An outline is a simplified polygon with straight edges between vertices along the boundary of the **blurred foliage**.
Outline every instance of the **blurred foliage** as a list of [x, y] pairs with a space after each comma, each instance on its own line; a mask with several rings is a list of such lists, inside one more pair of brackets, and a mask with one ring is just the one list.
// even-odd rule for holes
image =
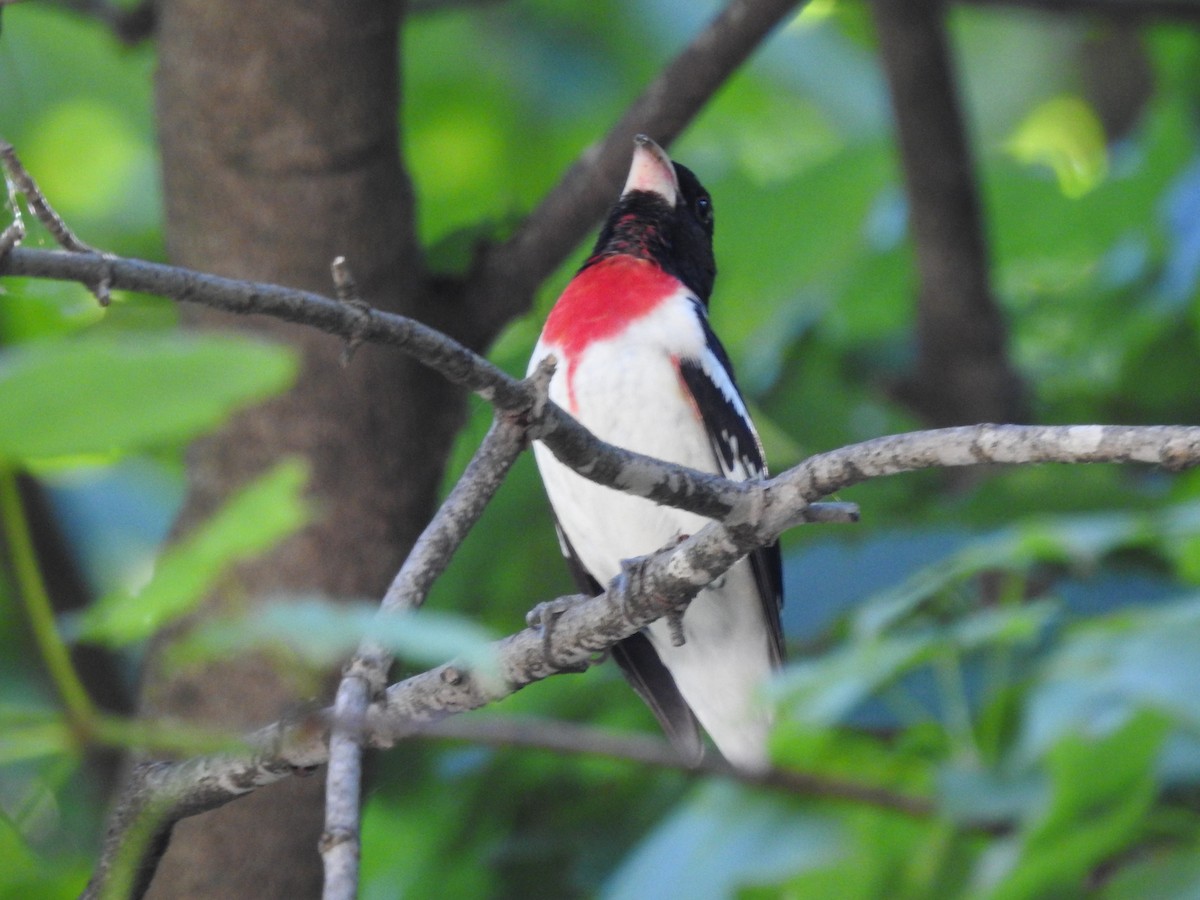
[[[926, 472], [847, 489], [865, 515], [855, 529], [804, 529], [787, 536], [787, 628], [797, 654], [773, 690], [782, 712], [773, 747], [779, 765], [933, 800], [938, 813], [925, 818], [856, 802], [807, 799], [609, 760], [413, 742], [379, 758], [366, 812], [363, 896], [946, 897], [1192, 897], [1200, 893], [1199, 708], [1200, 477], [1117, 467], [1026, 468], [996, 472], [965, 486]], [[950, 16], [987, 219], [995, 287], [1011, 327], [1011, 347], [1039, 422], [1194, 423], [1200, 415], [1194, 383], [1200, 322], [1200, 163], [1196, 133], [1200, 39], [1183, 25], [1118, 26], [1098, 20], [956, 6]], [[812, 452], [919, 425], [893, 395], [911, 360], [914, 278], [904, 199], [868, 9], [851, 0], [821, 0], [782, 29], [720, 93], [672, 151], [703, 177], [716, 200], [719, 277], [712, 316], [740, 371], [777, 469]], [[5, 279], [0, 304], [0, 477], [35, 471], [47, 486], [98, 603], [59, 630], [116, 644], [132, 659], [150, 629], [182, 613], [231, 560], [269, 544], [303, 521], [300, 471], [287, 463], [153, 563], [179, 495], [181, 446], [238, 407], [286, 386], [294, 367], [283, 350], [226, 338], [180, 338], [170, 303], [121, 294], [105, 312], [77, 285]], [[462, 267], [479, 235], [504, 233], [712, 13], [714, 3], [528, 0], [418, 16], [405, 31], [403, 136], [419, 198], [420, 229], [439, 268]], [[163, 257], [151, 87], [154, 44], [124, 50], [98, 26], [30, 2], [5, 9], [0, 44], [0, 128], [81, 238], [116, 253]], [[105, 780], [68, 725], [29, 622], [38, 574], [13, 566], [0, 576], [0, 896], [73, 897], [86, 878], [97, 843]], [[531, 461], [523, 457], [429, 601], [442, 616], [387, 638], [468, 653], [485, 633], [509, 633], [533, 603], [571, 590]], [[307, 671], [372, 627], [365, 609], [309, 598], [290, 621], [270, 606], [251, 619], [214, 623], [189, 652], [224, 653], [264, 635], [279, 639], [280, 662]], [[653, 721], [610, 665], [522, 690], [492, 711], [577, 720], [602, 728], [653, 731]], [[566, 264], [491, 351], [498, 364], [520, 373], [543, 317], [574, 266]], [[462, 469], [488, 424], [486, 404], [472, 400], [474, 415], [455, 451], [448, 482]], [[10, 511], [0, 523], [10, 556], [24, 523]], [[109, 714], [87, 710], [119, 737]]]

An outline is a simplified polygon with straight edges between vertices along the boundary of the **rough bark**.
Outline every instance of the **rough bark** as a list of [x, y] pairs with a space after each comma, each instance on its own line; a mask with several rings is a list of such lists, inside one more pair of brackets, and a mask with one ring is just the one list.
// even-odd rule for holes
[[[317, 0], [304, 4], [267, 0], [246, 4], [222, 0], [167, 0], [160, 9], [157, 109], [164, 170], [169, 255], [178, 263], [234, 276], [258, 278], [329, 293], [331, 259], [344, 254], [368, 303], [419, 318], [431, 319], [412, 222], [412, 193], [398, 152], [398, 41], [402, 5], [394, 0]], [[356, 597], [382, 594], [432, 507], [446, 451], [464, 412], [461, 394], [400, 355], [365, 346], [347, 370], [338, 366], [341, 342], [308, 330], [252, 318], [235, 324], [297, 347], [303, 355], [302, 375], [292, 392], [244, 415], [193, 449], [189, 461], [190, 493], [178, 527], [185, 530], [241, 484], [287, 453], [308, 459], [318, 521], [273, 554], [241, 568], [209, 604], [245, 603], [270, 592], [301, 590]], [[178, 827], [151, 890], [151, 897], [312, 897], [319, 889], [322, 784], [314, 779], [295, 779], [241, 803], [192, 819]], [[278, 716], [299, 699], [265, 660], [249, 659], [181, 677], [150, 664], [143, 693], [143, 712], [243, 727]], [[192, 327], [231, 327], [231, 318], [202, 311], [188, 314]]]

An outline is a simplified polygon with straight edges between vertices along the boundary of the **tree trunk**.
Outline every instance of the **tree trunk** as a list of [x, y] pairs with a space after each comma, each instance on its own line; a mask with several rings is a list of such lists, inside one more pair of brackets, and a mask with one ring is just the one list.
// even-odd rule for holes
[[[164, 170], [168, 248], [173, 262], [203, 270], [331, 293], [330, 261], [345, 254], [365, 301], [424, 320], [439, 318], [425, 283], [413, 221], [412, 192], [398, 152], [398, 37], [403, 5], [393, 0], [256, 0], [164, 0], [160, 12], [157, 109]], [[317, 521], [275, 552], [240, 568], [209, 601], [206, 612], [284, 591], [378, 598], [431, 511], [449, 445], [465, 413], [462, 396], [394, 351], [363, 347], [346, 370], [339, 366], [340, 343], [311, 329], [191, 311], [192, 327], [246, 329], [300, 349], [303, 371], [293, 391], [239, 416], [219, 434], [197, 443], [189, 458], [189, 495], [177, 530], [184, 530], [208, 514], [229, 493], [285, 455], [300, 455], [309, 462]], [[322, 777], [289, 780], [177, 827], [149, 896], [167, 898], [305, 897], [319, 892]], [[166, 670], [155, 652], [144, 676], [143, 713], [242, 728], [270, 722], [300, 699], [265, 659], [247, 658], [183, 676]]]

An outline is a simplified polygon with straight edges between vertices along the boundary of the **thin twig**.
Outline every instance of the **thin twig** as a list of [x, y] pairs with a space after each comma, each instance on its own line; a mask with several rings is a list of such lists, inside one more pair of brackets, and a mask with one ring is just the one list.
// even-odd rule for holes
[[0, 266], [4, 263], [10, 251], [18, 245], [26, 236], [26, 231], [17, 193], [14, 183], [6, 177], [7, 205], [12, 214], [12, 221], [0, 234]]
[[69, 252], [100, 256], [100, 263], [96, 277], [87, 284], [101, 306], [106, 307], [111, 301], [112, 274], [109, 264], [112, 257], [93, 248], [79, 239], [54, 210], [32, 176], [21, 163], [12, 145], [0, 139], [0, 166], [4, 171], [9, 200], [14, 213], [14, 221], [0, 236], [0, 263], [25, 236], [24, 223], [20, 216], [17, 194], [23, 195], [30, 209], [59, 245]]
[[325, 788], [324, 828], [318, 845], [323, 867], [322, 900], [353, 900], [357, 895], [359, 880], [361, 787], [362, 771], [362, 733], [371, 693], [369, 685], [371, 674], [362, 672], [363, 660], [360, 654], [345, 669], [335, 696], [334, 723], [329, 736], [329, 757]]
[[360, 327], [356, 328], [346, 339], [339, 361], [343, 369], [350, 365], [355, 351], [363, 339], [362, 333], [370, 319], [371, 308], [360, 296], [353, 274], [344, 256], [337, 256], [330, 265], [337, 300], [359, 314]]
[[25, 198], [30, 210], [46, 229], [57, 243], [67, 251], [78, 253], [100, 253], [79, 239], [54, 210], [32, 176], [21, 163], [13, 146], [6, 141], [0, 140], [0, 162], [11, 185], [10, 196], [13, 189]]
[[666, 769], [685, 770], [696, 775], [720, 777], [750, 785], [774, 787], [807, 797], [841, 800], [895, 811], [911, 817], [924, 817], [935, 813], [935, 805], [926, 798], [839, 778], [787, 769], [775, 769], [759, 773], [735, 768], [717, 756], [707, 756], [698, 764], [689, 766], [666, 740], [644, 734], [619, 733], [577, 723], [516, 716], [459, 716], [429, 725], [412, 736], [436, 740], [464, 741], [492, 746], [544, 750], [559, 754], [593, 755]]
[[[363, 727], [369, 702], [382, 694], [393, 656], [384, 648], [370, 641], [364, 642], [345, 671], [336, 695], [326, 786], [325, 826], [320, 845], [324, 868], [323, 900], [350, 900], [357, 895], [360, 846], [360, 800]], [[495, 493], [525, 445], [525, 422], [513, 416], [498, 415], [469, 465], [418, 540], [381, 601], [381, 613], [387, 615], [417, 609]], [[532, 392], [535, 405], [545, 404], [549, 369], [537, 373]]]
[[[442, 333], [406, 317], [373, 308], [366, 323], [360, 311], [322, 295], [264, 283], [241, 281], [139, 260], [16, 247], [0, 265], [0, 273], [90, 283], [107, 271], [115, 288], [143, 292], [239, 314], [260, 314], [312, 327], [343, 338], [360, 333], [363, 341], [396, 347], [460, 386], [475, 392], [501, 411], [517, 415], [531, 409], [530, 385], [503, 372], [492, 363]], [[718, 476], [662, 462], [597, 440], [572, 417], [552, 403], [545, 403], [531, 422], [530, 437], [544, 442], [560, 460], [596, 482], [711, 518], [750, 516], [757, 503], [758, 482], [731, 482]]]
[[[560, 598], [561, 611], [549, 636], [530, 626], [492, 645], [499, 675], [474, 672], [451, 662], [389, 686], [383, 698], [368, 707], [364, 732], [367, 746], [386, 747], [456, 713], [479, 708], [532, 683], [577, 666], [676, 607], [752, 549], [775, 539], [781, 532], [803, 520], [804, 506], [813, 499], [870, 479], [920, 469], [1004, 463], [1065, 462], [1152, 463], [1173, 470], [1200, 464], [1200, 426], [1010, 426], [980, 425], [888, 436], [815, 456], [767, 482], [760, 526], [731, 528], [714, 521], [687, 540], [646, 558], [596, 597]], [[177, 819], [215, 808], [263, 785], [329, 760], [321, 723], [332, 712], [297, 723], [276, 723], [248, 737], [246, 754], [222, 754], [144, 768], [111, 820], [104, 858], [115, 852], [131, 822], [130, 810], [167, 800], [164, 828]], [[796, 790], [822, 790], [819, 782], [794, 774], [779, 776]], [[865, 786], [855, 801], [895, 808], [890, 799]], [[925, 807], [918, 801], [908, 812], [918, 816]]]

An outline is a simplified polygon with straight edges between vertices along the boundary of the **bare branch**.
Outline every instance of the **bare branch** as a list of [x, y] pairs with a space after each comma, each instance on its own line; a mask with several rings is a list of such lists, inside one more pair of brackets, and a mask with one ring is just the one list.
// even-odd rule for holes
[[19, 201], [17, 187], [11, 178], [5, 177], [5, 183], [7, 198], [7, 206], [11, 210], [12, 220], [0, 234], [0, 264], [1, 266], [10, 252], [27, 236]]
[[[494, 422], [491, 429], [430, 526], [420, 536], [404, 565], [383, 598], [381, 606], [385, 612], [418, 608], [470, 529], [477, 521], [514, 462], [526, 445], [525, 436], [526, 423], [512, 416], [499, 416]], [[545, 406], [550, 369], [543, 367], [531, 380], [538, 407]]]
[[329, 757], [325, 788], [324, 826], [319, 846], [324, 872], [322, 900], [352, 900], [357, 896], [359, 879], [362, 754], [361, 742], [366, 710], [370, 699], [369, 681], [373, 673], [362, 671], [367, 668], [360, 652], [345, 669], [335, 697], [333, 726], [329, 738]]
[[[86, 285], [107, 274], [114, 289], [144, 292], [240, 314], [261, 314], [315, 328], [346, 339], [358, 334], [362, 341], [394, 346], [446, 377], [450, 382], [476, 392], [502, 412], [521, 415], [536, 408], [529, 385], [511, 376], [449, 337], [410, 318], [372, 308], [365, 322], [362, 310], [318, 294], [268, 284], [224, 278], [182, 268], [118, 257], [16, 248], [0, 264], [0, 273], [80, 282]], [[597, 440], [573, 418], [549, 402], [531, 424], [530, 438], [542, 440], [560, 459], [593, 481], [705, 516], [719, 518], [753, 503], [754, 484], [729, 482], [721, 477], [662, 462]]]
[[9, 200], [15, 220], [0, 236], [0, 262], [26, 236], [16, 194], [24, 196], [30, 209], [59, 245], [70, 253], [100, 254], [101, 264], [95, 278], [86, 283], [102, 307], [110, 303], [111, 272], [108, 266], [109, 256], [101, 253], [79, 239], [54, 210], [32, 176], [21, 163], [12, 145], [0, 139], [0, 166], [4, 171]]
[[[329, 766], [326, 784], [325, 826], [320, 846], [325, 871], [323, 897], [327, 900], [351, 900], [357, 895], [360, 848], [360, 806], [362, 737], [368, 703], [382, 693], [393, 656], [381, 647], [369, 641], [361, 646], [346, 670], [337, 691], [329, 747]], [[525, 445], [525, 424], [515, 417], [499, 415], [466, 470], [416, 543], [380, 604], [382, 615], [420, 608], [425, 597], [487, 505]], [[535, 377], [534, 396], [544, 405], [551, 368], [543, 368]]]
[[902, 389], [902, 397], [932, 425], [952, 425], [980, 421], [1019, 421], [1025, 418], [1022, 384], [1006, 355], [1006, 327], [989, 284], [989, 261], [971, 153], [958, 100], [940, 0], [875, 0], [873, 6], [884, 67], [891, 92], [909, 204], [912, 233], [920, 281], [916, 313], [918, 359], [914, 375]]
[[109, 817], [99, 862], [80, 900], [94, 900], [108, 896], [114, 877], [129, 876], [120, 870], [124, 861], [123, 848], [140, 832], [150, 834], [143, 842], [148, 853], [132, 863], [138, 875], [131, 879], [129, 897], [140, 897], [148, 887], [158, 858], [166, 847], [173, 825], [181, 819], [204, 812], [293, 774], [305, 773], [328, 760], [324, 726], [318, 718], [308, 717], [298, 721], [280, 720], [246, 737], [246, 752], [205, 755], [185, 760], [142, 762], [133, 768], [119, 802]]
[[[735, 482], [635, 454], [600, 441], [555, 405], [547, 402], [536, 420], [531, 419], [530, 437], [544, 442], [565, 463], [592, 481], [736, 525], [754, 520], [764, 503], [780, 494], [777, 485], [810, 479], [825, 465], [824, 474], [800, 493], [806, 504], [865, 478], [934, 466], [958, 466], [997, 462], [1144, 461], [1173, 468], [1192, 463], [1189, 429], [1167, 427], [1172, 440], [1166, 451], [1154, 444], [1150, 456], [1097, 455], [1083, 459], [1077, 446], [1055, 451], [1065, 432], [1106, 443], [1122, 432], [1121, 426], [1088, 426], [1058, 427], [978, 426], [881, 439], [816, 457], [768, 483]], [[266, 314], [347, 337], [360, 325], [357, 314], [327, 297], [277, 286], [222, 278], [173, 267], [114, 257], [32, 250], [16, 247], [3, 263], [3, 273], [89, 282], [100, 271], [110, 272], [114, 287], [147, 292], [243, 314]], [[405, 317], [375, 310], [362, 339], [395, 346], [460, 385], [476, 391], [500, 410], [518, 414], [535, 408], [528, 387], [448, 337]], [[797, 506], [782, 529], [814, 517], [808, 506]], [[1004, 459], [994, 456], [1008, 446], [1018, 446], [1019, 452]], [[1037, 436], [1048, 434], [1052, 452], [1045, 454]], [[839, 463], [847, 468], [837, 473], [827, 467]], [[1146, 428], [1134, 428], [1129, 434], [1147, 434]], [[952, 456], [956, 447], [967, 456]]]
[[856, 782], [810, 773], [778, 769], [756, 772], [737, 769], [718, 757], [708, 755], [697, 765], [689, 767], [666, 740], [643, 734], [618, 733], [577, 723], [512, 716], [462, 716], [429, 725], [413, 737], [463, 741], [494, 746], [546, 750], [558, 754], [595, 755], [668, 769], [684, 769], [697, 775], [721, 777], [747, 784], [777, 788], [804, 796], [847, 801], [895, 811], [913, 817], [932, 815], [935, 811], [934, 804], [927, 799]]
[[1200, 426], [1134, 426], [1110, 425], [1032, 426], [982, 424], [886, 436], [813, 456], [767, 484], [768, 493], [781, 492], [772, 501], [787, 503], [787, 493], [793, 490], [806, 499], [819, 497], [874, 478], [923, 469], [1002, 464], [1072, 463], [1146, 463], [1175, 472], [1200, 464]]
[[[475, 672], [451, 662], [394, 684], [367, 711], [364, 731], [368, 746], [384, 748], [454, 714], [481, 707], [554, 674], [588, 665], [598, 653], [680, 606], [754, 547], [763, 545], [805, 519], [804, 510], [809, 501], [868, 479], [927, 468], [1006, 463], [1070, 462], [1151, 463], [1175, 470], [1200, 464], [1200, 426], [1013, 426], [979, 425], [884, 437], [815, 456], [762, 485], [758, 517], [724, 524], [714, 521], [687, 540], [634, 563], [598, 597], [559, 598], [561, 611], [550, 630], [528, 627], [493, 644], [498, 673]], [[164, 824], [224, 804], [261, 786], [328, 760], [328, 751], [321, 734], [311, 718], [298, 724], [278, 723], [249, 736], [247, 753], [202, 757], [182, 763], [156, 763], [138, 770], [129, 799], [112, 817], [105, 855], [115, 852], [139, 809], [164, 809]], [[819, 781], [787, 773], [768, 777], [768, 783], [792, 781], [796, 789], [820, 790]], [[855, 800], [898, 808], [887, 797], [872, 796], [868, 788]], [[916, 814], [927, 806], [918, 799], [908, 809]]]
[[100, 253], [95, 249], [78, 239], [64, 221], [53, 209], [33, 178], [20, 161], [13, 146], [0, 138], [0, 162], [9, 185], [9, 196], [15, 206], [14, 192], [25, 197], [30, 210], [43, 225], [58, 244], [67, 251], [79, 253]]
[[505, 323], [528, 308], [534, 289], [558, 267], [611, 204], [626, 170], [633, 135], [646, 132], [666, 147], [675, 139], [717, 90], [781, 21], [803, 4], [803, 0], [732, 0], [638, 97], [599, 143], [589, 146], [506, 242], [485, 249], [467, 280], [467, 303], [478, 323], [479, 336], [469, 342], [484, 347]]
[[[450, 382], [474, 391], [504, 413], [531, 416], [529, 438], [542, 440], [558, 458], [595, 482], [715, 519], [755, 504], [755, 482], [732, 482], [715, 475], [664, 462], [602, 442], [553, 403], [538, 403], [529, 384], [514, 378], [449, 337], [410, 318], [371, 308], [365, 322], [363, 308], [309, 292], [263, 283], [224, 278], [177, 267], [107, 255], [65, 253], [15, 247], [6, 259], [0, 256], [0, 274], [76, 281], [87, 286], [94, 279], [107, 275], [114, 289], [139, 291], [239, 314], [260, 314], [312, 327], [348, 339], [357, 334], [362, 341], [394, 346], [446, 377]], [[808, 511], [809, 521], [838, 522], [856, 521], [857, 511], [835, 504]]]
[[[353, 274], [345, 257], [337, 256], [330, 265], [337, 300], [359, 314], [360, 323], [363, 327], [370, 318], [371, 308], [360, 296]], [[339, 360], [343, 368], [348, 367], [352, 360], [354, 352], [363, 340], [360, 327], [350, 334], [347, 338]]]
[[[18, 246], [1, 264], [5, 273], [88, 281], [105, 272], [115, 287], [146, 291], [240, 313], [268, 314], [346, 337], [359, 331], [363, 340], [396, 346], [455, 382], [479, 392], [532, 438], [545, 441], [564, 462], [599, 483], [719, 519], [682, 542], [633, 563], [598, 597], [559, 598], [557, 615], [544, 626], [526, 628], [494, 644], [497, 672], [482, 672], [451, 662], [391, 686], [360, 718], [358, 712], [374, 678], [365, 670], [346, 680], [358, 693], [343, 700], [348, 716], [328, 710], [320, 721], [337, 725], [355, 755], [360, 731], [369, 746], [384, 747], [454, 713], [478, 708], [544, 677], [589, 665], [596, 655], [665, 614], [683, 608], [697, 592], [753, 549], [775, 540], [783, 530], [816, 518], [848, 519], [853, 511], [836, 504], [815, 515], [810, 505], [832, 492], [871, 478], [924, 468], [1036, 462], [1147, 462], [1175, 469], [1200, 463], [1200, 427], [1071, 426], [1035, 427], [982, 425], [882, 438], [816, 456], [767, 482], [734, 483], [614, 448], [597, 440], [528, 384], [517, 381], [442, 334], [403, 317], [372, 310], [364, 323], [362, 313], [327, 297], [266, 285], [235, 281], [150, 263], [84, 254], [25, 250]], [[175, 820], [222, 804], [295, 771], [304, 771], [329, 759], [324, 730], [309, 719], [299, 723], [277, 723], [249, 737], [247, 753], [200, 757], [180, 763], [154, 763], [139, 768], [126, 799], [111, 819], [104, 856], [90, 890], [99, 891], [113, 871], [113, 861], [131, 833], [151, 818], [149, 852], [160, 850]], [[411, 571], [398, 577], [401, 597], [423, 595], [444, 557], [432, 537], [427, 548], [414, 553]], [[347, 831], [333, 826], [328, 833], [332, 851], [345, 842]], [[447, 512], [448, 536], [468, 527], [470, 517], [454, 521]], [[338, 788], [338, 797], [353, 802], [357, 791], [354, 780]], [[894, 807], [889, 798], [864, 796], [858, 799]], [[501, 468], [486, 467], [493, 479], [502, 477]], [[929, 808], [917, 799], [911, 811]], [[464, 508], [487, 501], [476, 496]]]

